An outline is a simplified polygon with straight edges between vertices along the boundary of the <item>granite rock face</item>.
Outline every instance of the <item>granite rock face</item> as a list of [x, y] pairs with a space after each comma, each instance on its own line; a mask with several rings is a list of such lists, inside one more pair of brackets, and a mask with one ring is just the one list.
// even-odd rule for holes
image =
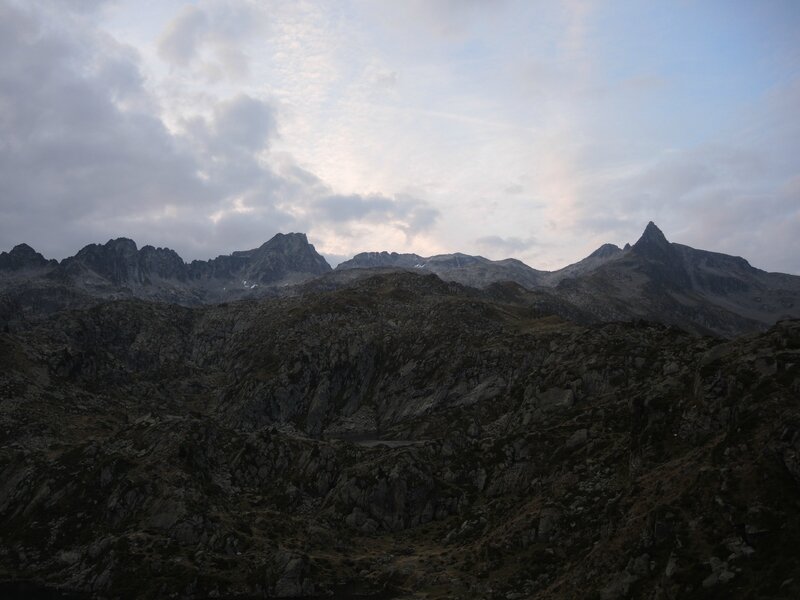
[[391, 272], [357, 278], [334, 288], [222, 305], [189, 307], [126, 299], [56, 313], [44, 320], [22, 321], [0, 338], [0, 581], [33, 582], [94, 597], [610, 598], [797, 598], [800, 527], [800, 321], [783, 321], [761, 334], [729, 340], [700, 336], [655, 323], [604, 323], [553, 295], [504, 284], [477, 290], [416, 273]]

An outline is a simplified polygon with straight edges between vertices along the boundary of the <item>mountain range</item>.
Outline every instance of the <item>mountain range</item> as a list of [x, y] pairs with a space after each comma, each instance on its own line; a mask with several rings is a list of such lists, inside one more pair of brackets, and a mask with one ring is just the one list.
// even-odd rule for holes
[[0, 598], [162, 598], [426, 600], [479, 597], [494, 600], [629, 599], [794, 599], [800, 597], [800, 404], [800, 322], [797, 318], [798, 277], [759, 271], [742, 259], [670, 243], [653, 223], [632, 246], [605, 245], [582, 261], [555, 272], [537, 271], [515, 260], [496, 261], [460, 254], [425, 257], [384, 253], [361, 254], [332, 270], [303, 234], [278, 235], [259, 248], [187, 264], [175, 252], [120, 239], [89, 246], [59, 263], [23, 244], [0, 254]]
[[523, 288], [519, 291], [546, 294], [570, 311], [599, 322], [642, 319], [678, 326], [695, 333], [731, 336], [764, 330], [782, 318], [800, 318], [800, 276], [765, 272], [751, 266], [745, 259], [671, 243], [652, 221], [637, 242], [623, 248], [607, 243], [581, 261], [555, 271], [539, 271], [513, 258], [496, 261], [460, 253], [427, 257], [383, 251], [360, 253], [333, 269], [301, 233], [278, 234], [258, 248], [186, 264], [174, 250], [144, 246], [140, 250], [132, 239], [120, 238], [84, 247], [75, 255], [59, 262], [47, 259], [24, 243], [0, 255], [0, 322], [9, 322], [67, 307], [88, 306], [105, 299], [140, 298], [193, 306], [250, 298], [303, 293], [307, 289], [331, 289], [372, 273], [400, 270], [434, 274], [443, 280], [478, 289], [510, 282]]

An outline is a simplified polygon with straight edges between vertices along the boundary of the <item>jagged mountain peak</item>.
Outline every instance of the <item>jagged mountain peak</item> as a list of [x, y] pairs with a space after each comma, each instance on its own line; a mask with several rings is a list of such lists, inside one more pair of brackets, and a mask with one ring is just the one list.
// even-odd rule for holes
[[0, 269], [9, 270], [16, 270], [34, 267], [41, 267], [47, 265], [48, 261], [32, 247], [25, 243], [17, 244], [10, 252], [4, 252], [0, 253]]
[[589, 257], [604, 258], [610, 257], [615, 255], [622, 251], [619, 247], [614, 244], [606, 243], [601, 246], [589, 255]]
[[287, 234], [279, 233], [253, 252], [252, 260], [256, 261], [255, 270], [263, 277], [265, 273], [269, 273], [269, 278], [278, 277], [278, 271], [283, 275], [289, 271], [293, 271], [320, 274], [330, 271], [331, 267], [309, 242], [305, 233], [292, 233]]
[[[325, 273], [332, 270], [324, 258], [316, 252], [304, 233], [279, 233], [259, 247], [243, 251], [237, 251], [208, 260], [196, 260], [187, 265], [174, 250], [146, 245], [139, 250], [135, 241], [124, 237], [111, 239], [104, 244], [88, 244], [75, 255], [62, 261], [59, 276], [96, 285], [125, 287], [129, 293], [183, 300], [193, 304], [200, 297], [216, 298], [228, 296], [228, 290], [253, 290], [263, 284], [269, 284], [282, 280], [295, 280]], [[130, 292], [131, 286], [148, 289]]]
[[649, 221], [644, 231], [637, 244], [641, 242], [656, 243], [669, 243], [664, 234], [661, 230], [653, 221]]
[[134, 254], [138, 252], [138, 247], [135, 241], [129, 238], [123, 237], [109, 239], [105, 244], [96, 243], [92, 243], [85, 246], [79, 250], [75, 257], [84, 257], [88, 255], [106, 254], [110, 252], [114, 254]]
[[135, 241], [129, 238], [125, 237], [117, 237], [119, 238], [110, 239], [105, 245], [106, 247], [114, 249], [138, 250], [138, 247]]
[[22, 257], [27, 256], [34, 256], [38, 254], [34, 248], [25, 243], [21, 243], [13, 247], [9, 254], [14, 256], [18, 256]]
[[288, 233], [278, 233], [260, 247], [262, 248], [267, 247], [309, 245], [307, 237], [305, 233], [290, 232]]
[[652, 258], [666, 259], [671, 252], [671, 245], [661, 230], [656, 226], [654, 222], [650, 221], [638, 241], [632, 247], [633, 251], [638, 254]]
[[299, 233], [291, 232], [289, 233], [278, 233], [258, 247], [247, 250], [235, 251], [231, 253], [231, 256], [242, 257], [250, 257], [266, 253], [273, 253], [277, 251], [283, 253], [295, 253], [299, 252], [304, 253], [314, 249], [313, 245], [309, 243], [305, 233]]
[[[744, 259], [669, 242], [662, 231], [651, 220], [636, 243], [623, 249], [613, 244], [604, 244], [582, 260], [553, 272], [538, 271], [515, 259], [492, 260], [459, 252], [426, 257], [415, 254], [380, 251], [361, 253], [337, 265], [337, 275], [323, 279], [314, 289], [332, 289], [370, 274], [345, 272], [352, 269], [405, 270], [436, 275], [443, 280], [477, 288], [512, 281], [530, 290], [543, 290], [602, 319], [646, 318], [682, 326], [693, 331], [731, 335], [767, 327], [780, 318], [798, 316], [800, 277], [768, 273], [753, 268]], [[85, 246], [74, 256], [59, 262], [48, 261], [27, 244], [20, 244], [11, 251], [0, 253], [0, 280], [8, 285], [38, 285], [56, 306], [68, 305], [81, 294], [85, 304], [103, 298], [136, 297], [189, 305], [225, 302], [236, 299], [296, 293], [296, 286], [329, 273], [332, 269], [303, 233], [278, 233], [260, 246], [186, 264], [174, 250], [146, 245], [139, 249], [132, 239], [121, 237]], [[65, 297], [56, 286], [71, 290]]]

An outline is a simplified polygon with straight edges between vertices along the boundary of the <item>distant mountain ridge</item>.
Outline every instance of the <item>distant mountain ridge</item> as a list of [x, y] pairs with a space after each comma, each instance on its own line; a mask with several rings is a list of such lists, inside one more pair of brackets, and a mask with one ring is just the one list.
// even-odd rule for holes
[[337, 270], [383, 267], [411, 268], [436, 274], [443, 279], [474, 287], [482, 287], [502, 281], [513, 281], [525, 287], [534, 288], [542, 285], [542, 279], [546, 272], [534, 269], [514, 258], [495, 261], [479, 256], [466, 255], [461, 253], [445, 254], [428, 257], [423, 257], [416, 254], [403, 254], [383, 252], [366, 252], [355, 255], [351, 260], [338, 264]]
[[800, 277], [755, 269], [745, 259], [669, 242], [661, 230], [651, 221], [634, 245], [604, 244], [582, 260], [552, 272], [537, 270], [516, 259], [495, 260], [459, 253], [423, 257], [414, 253], [362, 252], [333, 269], [302, 233], [278, 234], [257, 248], [187, 263], [173, 250], [146, 245], [139, 249], [134, 241], [123, 237], [83, 247], [76, 255], [60, 261], [48, 260], [25, 243], [0, 254], [0, 292], [6, 313], [40, 313], [71, 306], [84, 306], [104, 300], [132, 297], [192, 306], [261, 296], [299, 294], [351, 285], [353, 281], [381, 272], [397, 270], [436, 275], [443, 280], [481, 289], [511, 281], [527, 290], [547, 291], [550, 297], [599, 321], [643, 319], [674, 325], [698, 333], [731, 336], [765, 329], [782, 318], [800, 318]]
[[745, 332], [762, 330], [780, 320], [800, 317], [800, 277], [781, 273], [769, 273], [753, 267], [743, 258], [693, 248], [669, 242], [655, 224], [650, 222], [641, 237], [633, 246], [578, 277], [562, 280], [556, 289], [559, 296], [603, 320], [626, 320], [641, 318], [683, 327], [697, 332], [733, 336]]
[[636, 243], [620, 248], [613, 244], [604, 244], [584, 259], [553, 272], [538, 271], [514, 259], [497, 261], [460, 254], [439, 255], [432, 257], [382, 252], [362, 253], [336, 267], [336, 272], [352, 269], [403, 268], [434, 273], [443, 279], [475, 287], [484, 287], [502, 281], [512, 281], [530, 290], [550, 288], [556, 296], [602, 321], [644, 319], [675, 325], [699, 333], [733, 336], [745, 332], [762, 330], [783, 318], [800, 318], [800, 277], [786, 274], [770, 273], [752, 267], [745, 259], [669, 242], [661, 230], [651, 220]]
[[103, 244], [89, 244], [73, 256], [60, 261], [48, 260], [24, 243], [0, 255], [0, 291], [6, 298], [7, 312], [28, 313], [50, 312], [55, 309], [87, 306], [101, 301], [132, 297], [191, 306], [273, 294], [279, 288], [298, 284], [331, 271], [331, 267], [302, 233], [279, 233], [258, 248], [186, 263], [174, 250], [147, 245], [139, 249], [133, 240], [126, 238], [113, 239]]
[[294, 274], [318, 275], [330, 271], [330, 267], [323, 257], [319, 255], [303, 233], [279, 234], [258, 248], [245, 251], [236, 251], [229, 255], [222, 255], [206, 261], [195, 260], [188, 264], [174, 251], [168, 248], [158, 248], [148, 245], [138, 250], [135, 241], [125, 238], [116, 238], [103, 245], [91, 244], [83, 248], [74, 256], [66, 259], [59, 264], [59, 268], [68, 275], [76, 275], [89, 271], [117, 285], [147, 285], [158, 279], [171, 279], [183, 282], [196, 280], [227, 279], [247, 280], [257, 284], [269, 284]]
[[45, 267], [49, 264], [53, 265], [57, 264], [57, 261], [49, 261], [27, 244], [23, 243], [16, 246], [9, 252], [4, 252], [0, 253], [0, 270], [11, 271], [17, 271], [25, 269], [33, 269]]

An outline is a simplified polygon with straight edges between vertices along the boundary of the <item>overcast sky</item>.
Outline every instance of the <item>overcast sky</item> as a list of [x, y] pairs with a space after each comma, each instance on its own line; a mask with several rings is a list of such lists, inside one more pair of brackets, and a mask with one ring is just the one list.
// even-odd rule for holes
[[493, 258], [516, 257], [537, 268], [554, 269], [578, 260], [605, 242], [634, 242], [650, 219], [673, 241], [746, 257], [756, 267], [800, 274], [800, 4], [797, 0], [605, 0], [470, 0], [338, 1], [0, 0], [0, 250], [25, 241], [49, 257], [64, 258], [88, 243], [121, 236], [176, 250], [188, 261], [258, 246], [278, 232], [302, 231], [333, 264], [360, 251], [384, 250], [430, 254], [459, 251]]

